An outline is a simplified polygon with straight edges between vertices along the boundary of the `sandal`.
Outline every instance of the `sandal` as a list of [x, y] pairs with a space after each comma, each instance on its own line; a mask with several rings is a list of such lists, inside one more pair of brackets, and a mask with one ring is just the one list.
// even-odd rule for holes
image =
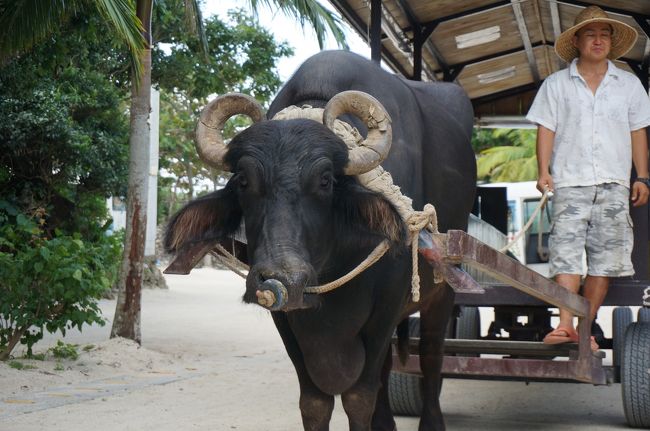
[[574, 328], [561, 327], [557, 327], [552, 331], [545, 336], [543, 340], [543, 344], [559, 344], [573, 342], [578, 342], [578, 335]]
[[[542, 342], [545, 344], [560, 344], [567, 343], [571, 342], [576, 343], [579, 341], [579, 337], [576, 331], [572, 328], [558, 327], [546, 335]], [[590, 336], [590, 347], [593, 352], [599, 351], [599, 346], [595, 340], [595, 336]]]

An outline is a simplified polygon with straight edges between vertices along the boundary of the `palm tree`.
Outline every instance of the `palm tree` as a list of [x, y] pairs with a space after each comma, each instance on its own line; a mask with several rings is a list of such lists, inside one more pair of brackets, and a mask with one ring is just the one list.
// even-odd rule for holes
[[132, 66], [138, 76], [142, 74], [142, 65], [139, 61], [144, 45], [141, 22], [138, 20], [131, 0], [50, 0], [46, 1], [34, 0], [0, 0], [0, 27], [3, 33], [0, 39], [0, 64], [4, 64], [13, 57], [27, 50], [50, 34], [64, 22], [70, 16], [84, 9], [93, 9], [104, 17], [109, 24], [113, 26], [118, 37], [126, 43], [131, 54]]
[[129, 166], [127, 198], [126, 227], [124, 249], [117, 285], [118, 289], [117, 303], [110, 338], [118, 336], [131, 339], [141, 344], [140, 316], [141, 312], [141, 294], [147, 215], [147, 198], [150, 139], [150, 131], [149, 122], [151, 106], [150, 102], [151, 92], [151, 23], [153, 0], [137, 0], [136, 5], [137, 17], [142, 24], [145, 45], [140, 57], [143, 73], [138, 77], [135, 72], [132, 84], [130, 115], [129, 156]]
[[344, 34], [340, 27], [340, 19], [335, 15], [321, 5], [318, 1], [312, 0], [249, 0], [250, 7], [255, 14], [261, 4], [273, 9], [273, 5], [286, 15], [295, 18], [304, 27], [307, 21], [310, 23], [316, 34], [320, 49], [323, 49], [325, 36], [328, 29], [331, 32], [340, 48], [348, 49]]
[[495, 146], [481, 151], [477, 160], [477, 176], [479, 180], [486, 180], [490, 182], [513, 182], [537, 180], [536, 131], [527, 129], [494, 129], [492, 136], [499, 141], [506, 140], [512, 145]]
[[[140, 306], [146, 223], [146, 205], [149, 159], [149, 147], [150, 131], [149, 127], [151, 68], [151, 21], [153, 0], [126, 0], [13, 0], [10, 6], [6, 0], [0, 0], [0, 24], [4, 34], [0, 46], [0, 65], [12, 56], [28, 48], [51, 32], [65, 17], [81, 8], [94, 7], [113, 25], [119, 37], [126, 41], [131, 52], [133, 67], [130, 131], [130, 153], [125, 244], [118, 285], [118, 298], [111, 336], [121, 336], [141, 342], [140, 321]], [[325, 9], [315, 0], [260, 0], [268, 6], [272, 3], [286, 14], [293, 15], [303, 24], [308, 21], [313, 25], [321, 48], [326, 28], [330, 29], [341, 46], [345, 46], [343, 33], [338, 25], [339, 21], [333, 14]], [[193, 16], [196, 30], [200, 31], [202, 23], [197, 0], [184, 0], [188, 12]], [[250, 0], [251, 7], [256, 10], [260, 2], [256, 0]]]

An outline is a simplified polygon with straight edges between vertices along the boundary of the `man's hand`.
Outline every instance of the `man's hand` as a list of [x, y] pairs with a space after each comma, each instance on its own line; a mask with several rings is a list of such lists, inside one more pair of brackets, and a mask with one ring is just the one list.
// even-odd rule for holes
[[[539, 191], [543, 193], [547, 188], [549, 192], [550, 192], [554, 191], [554, 187], [553, 180], [550, 174], [546, 173], [544, 174], [540, 174], [536, 186]], [[647, 193], [647, 189], [646, 187], [646, 191]], [[647, 195], [646, 193], [646, 197], [647, 199]]]
[[554, 187], [553, 180], [550, 174], [549, 166], [552, 154], [554, 142], [555, 132], [541, 125], [538, 125], [536, 147], [536, 151], [538, 166], [538, 173], [537, 189], [543, 193], [547, 190], [550, 192], [554, 191]]
[[632, 185], [631, 198], [634, 207], [638, 207], [644, 205], [648, 202], [648, 198], [650, 194], [650, 189], [643, 183], [638, 181], [634, 181]]

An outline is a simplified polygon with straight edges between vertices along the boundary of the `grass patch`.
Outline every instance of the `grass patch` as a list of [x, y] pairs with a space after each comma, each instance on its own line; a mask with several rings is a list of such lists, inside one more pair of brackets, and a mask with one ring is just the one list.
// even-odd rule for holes
[[11, 368], [19, 370], [23, 370], [36, 369], [37, 367], [33, 365], [28, 364], [24, 364], [18, 361], [13, 360], [15, 361], [10, 361], [8, 364]]
[[28, 353], [23, 356], [24, 359], [29, 359], [33, 360], [44, 361], [46, 357], [46, 355], [45, 353], [33, 354]]

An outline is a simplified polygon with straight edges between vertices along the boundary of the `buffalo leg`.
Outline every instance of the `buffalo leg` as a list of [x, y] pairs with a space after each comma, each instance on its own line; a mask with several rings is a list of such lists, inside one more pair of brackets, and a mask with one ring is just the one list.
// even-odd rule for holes
[[272, 312], [274, 322], [280, 334], [288, 354], [294, 366], [299, 380], [300, 390], [300, 398], [299, 402], [303, 424], [304, 431], [328, 431], [331, 417], [334, 406], [334, 397], [323, 392], [315, 386], [308, 374], [302, 353], [289, 325], [285, 314], [280, 312]]
[[[366, 360], [362, 374], [356, 384], [341, 395], [342, 404], [347, 414], [350, 426], [350, 431], [370, 431], [374, 415], [377, 399], [386, 365], [386, 357], [390, 350], [390, 336], [394, 329], [394, 325], [388, 324], [381, 317], [381, 312], [375, 312], [370, 317], [362, 335], [366, 351]], [[377, 430], [387, 430], [384, 427]], [[395, 428], [386, 428], [390, 431]]]
[[342, 403], [348, 417], [350, 431], [370, 431], [371, 423], [375, 405], [378, 387], [374, 386], [369, 386], [362, 384], [356, 384], [350, 389], [343, 393], [341, 396]]
[[388, 393], [389, 378], [392, 367], [392, 352], [389, 347], [381, 373], [381, 386], [378, 391], [374, 414], [372, 420], [372, 431], [392, 431], [396, 430], [396, 426], [392, 412], [391, 412]]
[[453, 309], [454, 295], [453, 290], [447, 284], [440, 286], [431, 299], [423, 308], [420, 321], [421, 327], [420, 346], [420, 365], [423, 376], [423, 408], [418, 431], [444, 430], [445, 426], [439, 402], [439, 396], [442, 383], [441, 373], [444, 349], [444, 340], [448, 321]]

